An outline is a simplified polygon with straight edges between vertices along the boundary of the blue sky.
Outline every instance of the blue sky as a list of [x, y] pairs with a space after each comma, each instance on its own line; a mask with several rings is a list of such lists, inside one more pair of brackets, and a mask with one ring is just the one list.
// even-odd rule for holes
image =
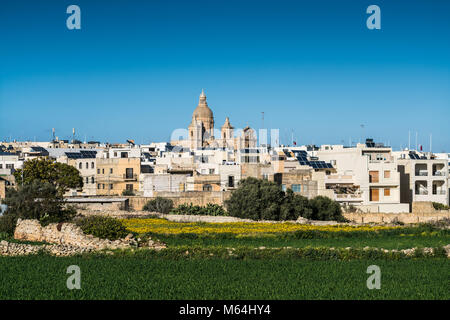
[[[388, 143], [396, 149], [408, 146], [408, 130], [414, 146], [416, 130], [425, 150], [429, 151], [429, 135], [433, 134], [433, 152], [450, 151], [450, 1], [442, 0], [414, 1], [388, 0], [299, 1], [229, 0], [152, 1], [46, 0], [35, 1], [8, 0], [0, 2], [0, 140], [11, 139], [49, 140], [53, 127], [60, 138], [70, 138], [74, 126], [80, 139], [118, 142], [133, 138], [139, 143], [168, 140], [174, 128], [187, 128], [203, 87], [215, 117], [216, 127], [221, 126], [228, 115], [234, 127], [240, 128], [249, 125], [257, 129], [261, 127], [261, 112], [265, 113], [264, 127], [279, 128], [282, 142], [289, 143], [292, 131], [298, 144], [344, 144], [361, 139], [363, 135]], [[81, 30], [67, 30], [66, 25], [66, 7], [75, 3], [81, 7]], [[381, 7], [381, 30], [367, 30], [365, 9], [373, 3]]]

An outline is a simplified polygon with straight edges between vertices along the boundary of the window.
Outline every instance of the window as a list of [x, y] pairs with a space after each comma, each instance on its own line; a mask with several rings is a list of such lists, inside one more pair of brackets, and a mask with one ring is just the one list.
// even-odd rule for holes
[[133, 168], [126, 168], [126, 179], [133, 179]]
[[384, 191], [384, 195], [385, 197], [389, 197], [390, 195], [390, 188], [385, 188]]
[[14, 164], [6, 164], [6, 169], [14, 169]]
[[282, 184], [282, 191], [284, 191], [285, 193], [286, 189], [286, 185], [284, 184]]
[[133, 191], [133, 184], [126, 184], [126, 190]]
[[97, 174], [100, 174], [100, 169], [97, 169]]
[[114, 173], [113, 172], [113, 168], [110, 168], [110, 174]]
[[113, 188], [113, 184], [110, 184], [109, 189], [112, 190]]
[[390, 178], [390, 171], [384, 171], [384, 178]]
[[86, 178], [86, 184], [90, 183], [89, 182], [89, 178], [87, 176]]
[[379, 172], [377, 171], [369, 171], [369, 182], [372, 183], [378, 183], [379, 181]]
[[268, 180], [268, 174], [264, 173], [263, 175], [262, 173], [262, 179], [264, 180]]
[[212, 191], [212, 186], [210, 184], [207, 184], [203, 185], [203, 191]]
[[102, 189], [105, 189], [105, 184], [102, 184]]
[[86, 162], [86, 169], [89, 169], [89, 164], [90, 163]]
[[0, 164], [0, 168], [1, 170], [3, 165], [1, 164]]
[[117, 157], [117, 152], [114, 152], [114, 157]]
[[102, 174], [106, 173], [105, 172], [104, 167], [102, 170]]
[[293, 184], [292, 187], [292, 191], [295, 192], [301, 192], [301, 184]]
[[375, 188], [374, 189], [370, 189], [370, 201], [379, 201], [379, 189]]
[[79, 165], [79, 169], [82, 169], [82, 163], [80, 161]]
[[209, 174], [214, 174], [214, 169], [209, 169]]
[[94, 169], [95, 165], [94, 162], [91, 162], [91, 169]]
[[234, 187], [234, 176], [228, 176], [228, 187], [232, 187], [230, 188]]
[[91, 177], [91, 183], [94, 184], [95, 182], [95, 181], [94, 177]]
[[99, 185], [98, 183], [97, 188], [100, 189], [101, 187], [100, 183]]
[[126, 152], [121, 152], [121, 158], [128, 158], [128, 153]]

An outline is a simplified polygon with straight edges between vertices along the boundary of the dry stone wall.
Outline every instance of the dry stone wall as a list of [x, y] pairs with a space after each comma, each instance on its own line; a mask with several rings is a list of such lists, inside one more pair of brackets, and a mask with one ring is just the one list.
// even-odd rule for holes
[[[41, 248], [51, 253], [60, 252], [78, 253], [108, 249], [126, 249], [138, 247], [138, 242], [130, 235], [123, 239], [113, 241], [105, 239], [101, 239], [93, 236], [84, 234], [80, 227], [72, 223], [54, 223], [42, 228], [38, 220], [25, 220], [19, 219], [16, 228], [14, 235], [14, 239], [21, 240], [56, 244], [52, 246], [44, 246]], [[155, 241], [149, 240], [145, 247], [158, 250], [165, 248], [164, 244]], [[7, 246], [10, 250], [21, 250], [19, 247], [15, 249], [14, 244], [9, 243], [8, 247], [4, 242], [3, 247]], [[23, 247], [25, 251], [27, 247]], [[27, 246], [22, 244], [22, 246]]]
[[397, 214], [393, 213], [343, 213], [344, 217], [349, 220], [356, 223], [390, 223], [401, 222], [406, 224], [415, 223], [423, 223], [437, 221], [444, 219], [450, 219], [450, 211], [446, 210], [442, 210], [438, 211], [434, 210], [434, 212], [410, 213], [401, 213]]

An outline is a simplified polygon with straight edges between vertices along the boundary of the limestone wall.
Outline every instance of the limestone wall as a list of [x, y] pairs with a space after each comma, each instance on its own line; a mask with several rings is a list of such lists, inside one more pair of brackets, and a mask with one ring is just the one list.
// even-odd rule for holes
[[38, 220], [25, 220], [19, 219], [16, 228], [14, 235], [14, 239], [21, 240], [43, 242], [81, 247], [99, 250], [104, 249], [124, 249], [136, 245], [136, 241], [132, 239], [124, 239], [113, 241], [97, 238], [91, 235], [86, 235], [79, 227], [72, 223], [54, 223], [42, 228]]
[[143, 207], [148, 201], [153, 199], [158, 196], [170, 199], [174, 202], [174, 208], [181, 204], [188, 204], [192, 203], [194, 205], [204, 206], [209, 203], [217, 204], [222, 205], [224, 201], [230, 197], [231, 193], [230, 191], [220, 192], [213, 192], [215, 191], [207, 192], [188, 191], [186, 192], [154, 192], [155, 197], [145, 197], [137, 196], [129, 197], [129, 203], [130, 207], [134, 210], [140, 211]]
[[409, 213], [347, 213], [343, 213], [344, 217], [353, 222], [360, 223], [389, 223], [398, 221], [405, 223], [420, 223], [436, 221], [447, 218], [450, 219], [450, 211], [446, 210], [442, 210], [438, 211], [417, 213], [419, 212]]

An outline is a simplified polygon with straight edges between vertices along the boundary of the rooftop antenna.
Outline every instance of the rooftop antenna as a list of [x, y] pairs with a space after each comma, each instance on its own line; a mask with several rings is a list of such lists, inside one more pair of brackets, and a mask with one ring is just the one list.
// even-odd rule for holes
[[360, 126], [362, 130], [361, 129], [362, 133], [362, 143], [364, 143], [364, 126], [365, 128], [364, 124], [361, 124]]
[[432, 135], [430, 132], [430, 155], [432, 152]]
[[410, 150], [410, 145], [411, 141], [410, 130], [408, 132], [408, 150]]
[[418, 133], [416, 130], [416, 151], [418, 151]]
[[262, 113], [262, 129], [264, 129], [264, 112], [260, 112]]

